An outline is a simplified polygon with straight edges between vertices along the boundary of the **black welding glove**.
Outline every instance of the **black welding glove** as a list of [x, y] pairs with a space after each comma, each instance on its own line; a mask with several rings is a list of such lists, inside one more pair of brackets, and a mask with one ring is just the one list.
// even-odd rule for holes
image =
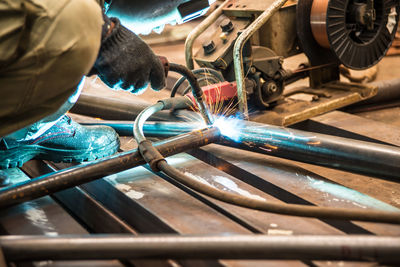
[[[154, 90], [161, 90], [165, 85], [165, 71], [163, 66], [159, 59], [153, 52], [150, 47], [135, 34], [120, 24], [120, 21], [116, 18], [109, 18], [104, 15], [105, 23], [103, 27], [102, 42], [99, 54], [94, 66], [90, 74], [97, 74], [103, 82], [113, 89], [117, 89], [121, 88], [132, 92], [133, 93], [138, 93], [147, 86], [149, 82]], [[114, 28], [109, 32], [111, 21], [114, 23]]]

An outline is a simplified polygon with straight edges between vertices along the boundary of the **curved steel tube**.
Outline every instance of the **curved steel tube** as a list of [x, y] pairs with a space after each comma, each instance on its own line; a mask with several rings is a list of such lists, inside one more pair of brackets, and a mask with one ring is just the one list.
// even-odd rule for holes
[[135, 121], [133, 129], [133, 134], [138, 144], [146, 139], [144, 136], [143, 130], [143, 126], [146, 120], [154, 114], [164, 109], [164, 104], [161, 102], [156, 103], [156, 104], [146, 108], [138, 115]]
[[239, 109], [245, 118], [248, 119], [247, 93], [245, 88], [245, 81], [243, 65], [243, 60], [242, 56], [243, 48], [245, 44], [253, 34], [265, 24], [275, 12], [281, 8], [288, 0], [276, 0], [273, 4], [266, 9], [254, 22], [243, 31], [237, 39], [234, 45], [233, 55], [234, 61], [234, 67], [237, 86], [239, 105]]

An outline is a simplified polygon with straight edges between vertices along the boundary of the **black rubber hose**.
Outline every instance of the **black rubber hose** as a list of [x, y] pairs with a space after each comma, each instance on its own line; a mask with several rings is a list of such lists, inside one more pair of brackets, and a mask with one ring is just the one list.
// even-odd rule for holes
[[197, 80], [197, 77], [186, 67], [185, 66], [173, 63], [170, 63], [169, 68], [170, 71], [176, 72], [184, 76], [187, 80], [192, 88], [192, 93], [194, 97], [196, 100], [199, 111], [207, 125], [212, 125], [213, 121], [213, 119], [208, 109], [204, 98], [204, 94]]
[[[194, 75], [203, 74], [206, 76], [208, 75], [210, 76], [209, 78], [213, 80], [216, 83], [225, 81], [222, 75], [220, 73], [213, 69], [209, 68], [199, 68], [201, 69], [196, 69], [192, 71]], [[176, 94], [178, 89], [186, 79], [186, 77], [184, 76], [177, 81], [171, 90], [171, 97], [175, 97]], [[197, 81], [200, 82], [200, 80]]]

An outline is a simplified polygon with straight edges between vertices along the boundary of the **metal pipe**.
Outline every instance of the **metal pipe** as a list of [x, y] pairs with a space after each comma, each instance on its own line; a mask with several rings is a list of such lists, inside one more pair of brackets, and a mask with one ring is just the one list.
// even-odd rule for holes
[[[88, 94], [82, 93], [77, 102], [71, 110], [74, 113], [88, 116], [110, 120], [126, 120], [133, 121], [141, 111], [151, 105], [141, 101], [126, 101], [118, 99], [114, 99], [107, 97], [100, 97]], [[157, 113], [152, 116], [153, 121], [186, 121], [191, 118], [200, 118], [199, 114], [185, 110], [178, 110], [173, 112], [167, 111], [162, 111]]]
[[[203, 128], [205, 123], [197, 122], [178, 122], [180, 123], [172, 122], [159, 122], [147, 121], [143, 126], [143, 131], [147, 137], [170, 137], [186, 133]], [[133, 136], [133, 123], [125, 121], [100, 121], [98, 122], [80, 122], [80, 124], [85, 125], [103, 125], [108, 126], [114, 128], [120, 136]]]
[[353, 107], [379, 103], [381, 102], [392, 101], [400, 98], [400, 78], [396, 79], [379, 81], [369, 84], [378, 88], [378, 91], [376, 95], [371, 98], [365, 100], [349, 106], [349, 110]]
[[355, 235], [347, 236], [272, 236], [264, 235], [186, 236], [160, 235], [156, 236], [106, 235], [95, 236], [90, 236], [6, 236], [0, 238], [0, 244], [8, 261], [71, 260], [81, 260], [132, 259], [253, 259], [320, 260], [377, 261], [387, 263], [398, 263], [400, 259], [400, 237], [360, 236]]
[[[143, 130], [143, 126], [146, 120], [154, 114], [164, 109], [164, 104], [161, 102], [159, 102], [147, 108], [142, 111], [137, 117], [134, 124], [133, 134], [138, 144], [145, 140]], [[144, 137], [142, 138], [137, 138], [139, 137]]]
[[[269, 125], [246, 121], [239, 121], [238, 123], [231, 121], [231, 125], [237, 125], [236, 129], [221, 130], [224, 135], [235, 134], [235, 138], [238, 142], [225, 138], [220, 144], [269, 155], [312, 164], [374, 176], [399, 180], [400, 176], [400, 149], [394, 146], [385, 145], [316, 133]], [[178, 133], [199, 129], [200, 125], [196, 122], [191, 123], [151, 122], [146, 122], [143, 128], [145, 136], [161, 136], [166, 137]], [[106, 122], [104, 124], [113, 127], [118, 131], [122, 128], [126, 134], [132, 135], [133, 128], [132, 124], [119, 122], [115, 124], [111, 122]]]
[[394, 146], [378, 144], [374, 143], [315, 133], [268, 125], [251, 122], [246, 122], [242, 129], [238, 129], [240, 142], [236, 142], [231, 140], [225, 140], [227, 145], [232, 146], [251, 151], [312, 164], [364, 174], [383, 178], [387, 178], [399, 181], [400, 175], [400, 148]]
[[[0, 209], [4, 208], [54, 193], [66, 189], [86, 183], [131, 168], [141, 165], [146, 164], [144, 160], [137, 149], [100, 159], [83, 165], [76, 166], [36, 178], [26, 182], [18, 183], [0, 190]], [[183, 152], [188, 150], [194, 148], [218, 141], [220, 137], [219, 130], [214, 128], [195, 131], [158, 142], [155, 145], [162, 155], [168, 156]]]
[[271, 16], [283, 6], [288, 0], [276, 0], [249, 26], [240, 34], [236, 41], [234, 45], [233, 51], [234, 67], [237, 86], [239, 111], [243, 114], [244, 118], [248, 119], [247, 93], [246, 91], [243, 64], [243, 59], [242, 54], [244, 45], [254, 33], [258, 30], [269, 20]]
[[190, 32], [185, 42], [185, 52], [186, 66], [191, 70], [195, 69], [194, 68], [193, 55], [193, 46], [194, 42], [210, 25], [216, 21], [219, 16], [223, 13], [223, 9], [232, 1], [228, 0], [223, 3], [206, 18], [193, 30]]
[[[141, 101], [124, 101], [116, 99], [103, 97], [99, 97], [91, 94], [82, 93], [79, 98], [76, 104], [72, 107], [71, 112], [79, 114], [113, 120], [132, 120], [144, 109], [151, 105]], [[157, 117], [152, 119], [157, 120]]]

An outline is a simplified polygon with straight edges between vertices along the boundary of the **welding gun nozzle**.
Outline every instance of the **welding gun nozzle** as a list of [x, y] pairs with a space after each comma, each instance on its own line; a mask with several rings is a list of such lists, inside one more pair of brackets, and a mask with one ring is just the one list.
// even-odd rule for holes
[[208, 127], [209, 126], [213, 125], [213, 118], [207, 107], [207, 106], [204, 101], [200, 101], [198, 102], [199, 108], [198, 106], [201, 116], [202, 116], [204, 120]]

